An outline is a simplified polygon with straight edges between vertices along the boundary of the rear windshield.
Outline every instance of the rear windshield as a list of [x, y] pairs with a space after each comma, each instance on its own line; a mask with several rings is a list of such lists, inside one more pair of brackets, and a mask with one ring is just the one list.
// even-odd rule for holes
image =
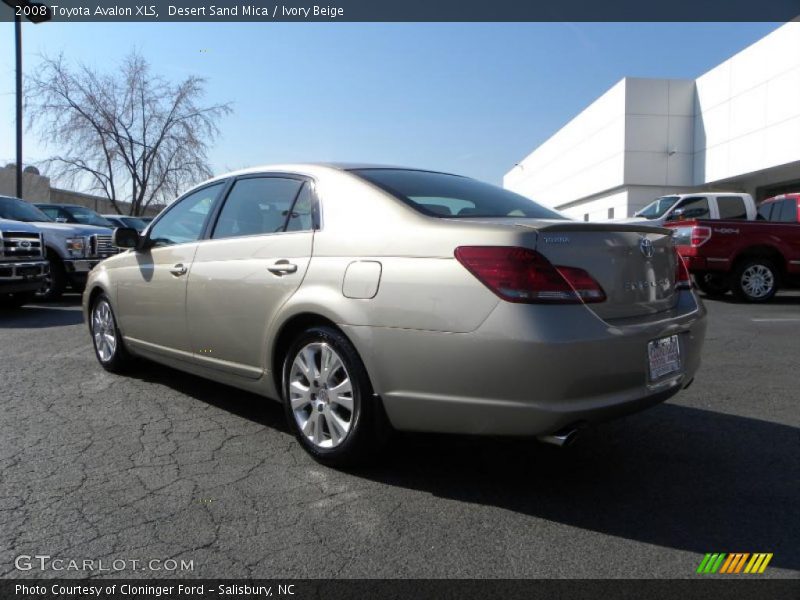
[[515, 218], [566, 219], [562, 215], [527, 198], [504, 189], [472, 179], [454, 175], [424, 171], [397, 169], [371, 169], [355, 169], [352, 173], [384, 190], [420, 212], [429, 216], [447, 218], [504, 217]]

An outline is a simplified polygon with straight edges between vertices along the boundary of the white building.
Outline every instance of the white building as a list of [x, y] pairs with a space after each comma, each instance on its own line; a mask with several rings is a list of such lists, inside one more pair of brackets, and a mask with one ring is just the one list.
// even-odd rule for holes
[[504, 186], [577, 219], [600, 220], [630, 216], [658, 196], [679, 192], [709, 190], [750, 192], [757, 200], [788, 191], [800, 191], [800, 22], [790, 22], [695, 80], [624, 78], [503, 176]]

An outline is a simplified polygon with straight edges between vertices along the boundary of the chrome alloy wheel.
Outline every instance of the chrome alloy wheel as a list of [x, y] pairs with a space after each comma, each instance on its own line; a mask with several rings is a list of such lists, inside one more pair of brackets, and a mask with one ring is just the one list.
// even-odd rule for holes
[[303, 347], [296, 355], [290, 369], [288, 382], [289, 400], [294, 417], [304, 436], [318, 448], [333, 448], [342, 443], [350, 431], [353, 424], [354, 410], [353, 384], [341, 358], [331, 346], [323, 342], [313, 342]]
[[741, 284], [743, 291], [753, 298], [762, 298], [770, 294], [775, 284], [775, 280], [774, 275], [770, 269], [763, 265], [759, 264], [755, 264], [746, 268], [741, 275]]
[[92, 312], [92, 332], [97, 353], [101, 362], [105, 363], [110, 361], [114, 357], [117, 347], [117, 339], [115, 323], [111, 308], [107, 300], [102, 299], [96, 303]]

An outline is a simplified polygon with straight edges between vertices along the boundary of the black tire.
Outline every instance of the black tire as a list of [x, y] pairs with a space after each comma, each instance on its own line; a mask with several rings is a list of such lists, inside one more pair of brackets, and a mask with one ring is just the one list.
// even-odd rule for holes
[[[133, 357], [128, 353], [118, 327], [111, 303], [105, 294], [100, 294], [92, 301], [89, 317], [89, 326], [96, 357], [101, 366], [106, 370], [113, 373], [121, 373], [127, 371], [134, 362]], [[100, 334], [104, 331], [108, 333], [113, 332], [116, 341], [113, 351], [105, 357], [98, 344], [97, 329], [100, 324]], [[103, 326], [96, 318], [96, 313], [102, 302], [108, 307], [110, 320]]]
[[[282, 373], [282, 388], [284, 408], [289, 426], [304, 449], [317, 461], [324, 465], [338, 467], [351, 467], [372, 462], [378, 455], [390, 436], [391, 429], [380, 401], [374, 394], [367, 372], [352, 343], [339, 331], [331, 327], [319, 326], [310, 328], [300, 334], [290, 347], [284, 359]], [[325, 390], [325, 400], [315, 399], [320, 404], [308, 403], [305, 408], [299, 408], [297, 418], [291, 402], [290, 379], [296, 359], [303, 349], [324, 344], [332, 348], [344, 366], [344, 371], [330, 370], [334, 377], [348, 377], [352, 391], [352, 412], [336, 405], [335, 401], [329, 402], [327, 388]], [[326, 410], [343, 410], [350, 418], [348, 430], [335, 447], [322, 447], [307, 437], [297, 420], [307, 414], [308, 422], [316, 413], [320, 429], [330, 437], [321, 443], [333, 442]], [[326, 384], [307, 381], [308, 391], [321, 392]]]
[[[780, 284], [779, 273], [775, 265], [771, 260], [764, 258], [752, 258], [741, 261], [735, 268], [732, 275], [731, 288], [734, 295], [740, 301], [752, 303], [762, 303], [771, 300], [779, 288]], [[758, 287], [752, 283], [753, 277], [761, 277], [764, 282], [764, 286]]]
[[726, 275], [715, 273], [699, 273], [693, 277], [697, 286], [707, 297], [720, 297], [725, 295], [731, 289]]
[[0, 294], [0, 308], [7, 309], [17, 309], [28, 303], [34, 301], [35, 297], [35, 292], [14, 292], [12, 293]]
[[63, 264], [59, 258], [51, 256], [48, 257], [49, 265], [49, 273], [41, 291], [37, 292], [37, 299], [44, 301], [55, 301], [61, 298], [67, 286], [67, 275]]

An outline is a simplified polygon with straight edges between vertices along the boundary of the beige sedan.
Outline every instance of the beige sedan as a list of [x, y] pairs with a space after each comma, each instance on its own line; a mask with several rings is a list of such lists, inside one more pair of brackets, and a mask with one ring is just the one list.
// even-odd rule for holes
[[135, 357], [142, 357], [281, 401], [299, 442], [321, 463], [343, 465], [373, 456], [392, 430], [535, 436], [556, 444], [568, 444], [582, 426], [659, 403], [690, 384], [698, 367], [705, 330], [705, 312], [674, 249], [669, 230], [649, 226], [574, 222], [520, 195], [464, 177], [422, 170], [354, 165], [287, 165], [251, 169], [217, 177], [190, 191], [166, 208], [142, 235], [131, 229], [116, 229], [115, 244], [129, 249], [93, 269], [84, 296], [84, 306], [99, 363], [114, 373], [129, 367]]

